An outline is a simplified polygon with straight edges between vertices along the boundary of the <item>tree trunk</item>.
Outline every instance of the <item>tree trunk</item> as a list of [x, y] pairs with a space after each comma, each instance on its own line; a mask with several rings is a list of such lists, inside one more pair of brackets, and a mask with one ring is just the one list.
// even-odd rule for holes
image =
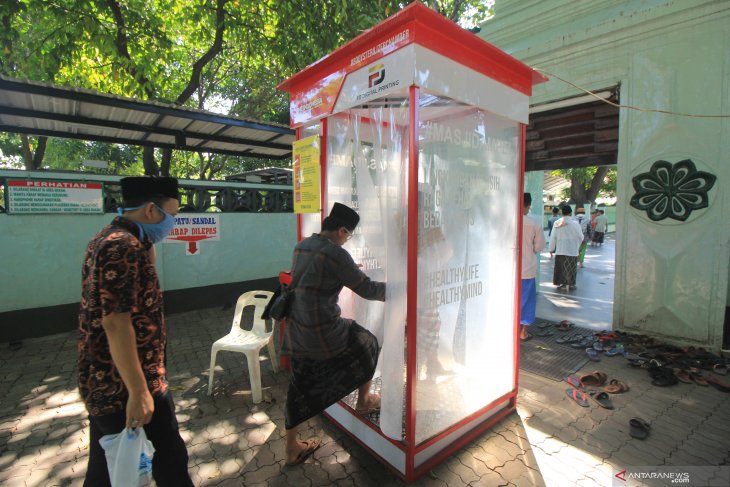
[[580, 181], [574, 178], [571, 182], [571, 201], [575, 204], [577, 208], [583, 207], [586, 200], [586, 189]]
[[47, 145], [48, 137], [42, 136], [38, 138], [38, 146], [33, 156], [33, 164], [34, 170], [38, 170], [42, 168], [42, 164], [45, 152]]
[[155, 160], [154, 153], [154, 148], [149, 146], [144, 146], [143, 151], [143, 163], [145, 175], [150, 176], [159, 176], [159, 168]]
[[597, 171], [592, 180], [589, 186], [586, 191], [586, 198], [592, 203], [594, 203], [603, 182], [609, 170], [609, 166], [602, 166], [597, 168]]
[[170, 173], [170, 169], [172, 150], [166, 148], [161, 150], [162, 155], [160, 167], [160, 175], [164, 177], [169, 177]]
[[26, 170], [30, 171], [34, 170], [33, 165], [33, 156], [28, 136], [24, 134], [21, 134], [22, 149], [24, 165]]

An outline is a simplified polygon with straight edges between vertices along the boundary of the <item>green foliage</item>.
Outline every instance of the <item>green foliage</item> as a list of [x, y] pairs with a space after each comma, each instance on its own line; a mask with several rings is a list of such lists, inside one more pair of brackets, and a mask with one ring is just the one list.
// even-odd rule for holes
[[[276, 90], [277, 84], [404, 7], [407, 2], [390, 0], [4, 0], [0, 5], [0, 49], [0, 74], [9, 76], [97, 90], [102, 92], [222, 111], [236, 116], [288, 124], [288, 100], [286, 94]], [[85, 159], [102, 159], [111, 161], [110, 171], [119, 172], [142, 169], [140, 149], [79, 142], [54, 140], [47, 146], [43, 166], [78, 170], [78, 161]], [[172, 151], [171, 174], [205, 178], [240, 172], [261, 161]], [[482, 0], [420, 0], [447, 17], [468, 27], [481, 22], [490, 14], [490, 3]], [[6, 157], [24, 156], [17, 137], [2, 135], [0, 145]], [[265, 161], [263, 166], [289, 165], [289, 161]], [[161, 164], [165, 152], [156, 151], [157, 165]]]

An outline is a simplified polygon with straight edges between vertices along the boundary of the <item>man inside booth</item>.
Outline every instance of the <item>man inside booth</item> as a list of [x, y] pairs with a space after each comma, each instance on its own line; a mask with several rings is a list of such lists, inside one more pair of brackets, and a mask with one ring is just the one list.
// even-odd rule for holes
[[335, 203], [328, 217], [324, 219], [321, 232], [304, 239], [296, 245], [293, 256], [292, 277], [294, 297], [285, 330], [281, 354], [291, 357], [291, 373], [285, 411], [286, 443], [286, 465], [297, 465], [304, 462], [319, 446], [319, 439], [298, 441], [298, 426], [358, 388], [356, 411], [361, 414], [370, 414], [380, 409], [380, 396], [369, 392], [379, 353], [379, 345], [376, 337], [352, 319], [343, 318], [338, 303], [338, 296], [343, 287], [347, 287], [364, 299], [385, 301], [385, 283], [373, 281], [362, 271], [342, 246], [351, 238], [359, 220], [359, 215], [352, 209], [340, 203]]

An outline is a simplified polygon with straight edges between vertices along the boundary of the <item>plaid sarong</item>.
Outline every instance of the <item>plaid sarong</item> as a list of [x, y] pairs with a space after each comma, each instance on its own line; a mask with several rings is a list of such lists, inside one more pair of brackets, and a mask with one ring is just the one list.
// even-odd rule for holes
[[578, 256], [555, 255], [555, 260], [553, 280], [553, 285], [576, 285], [576, 280]]
[[379, 348], [377, 338], [367, 330], [353, 321], [349, 329], [348, 343], [345, 350], [332, 358], [320, 360], [293, 357], [289, 388], [287, 395], [285, 413], [285, 428], [290, 429], [315, 416], [365, 383], [372, 379], [377, 363]]

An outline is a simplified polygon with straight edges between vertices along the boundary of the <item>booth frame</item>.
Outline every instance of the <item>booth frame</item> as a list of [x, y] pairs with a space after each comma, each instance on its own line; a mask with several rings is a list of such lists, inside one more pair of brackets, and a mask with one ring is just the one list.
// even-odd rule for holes
[[[516, 222], [515, 261], [513, 344], [513, 386], [511, 391], [494, 400], [446, 429], [420, 443], [416, 443], [416, 400], [417, 308], [416, 283], [418, 267], [418, 162], [419, 153], [418, 132], [420, 87], [414, 83], [408, 86], [409, 110], [408, 159], [407, 292], [405, 426], [405, 440], [399, 441], [386, 437], [375, 424], [341, 401], [328, 408], [324, 414], [354, 440], [407, 482], [416, 480], [515, 410], [518, 387], [519, 345], [520, 272], [522, 231], [522, 191], [524, 180], [527, 103], [522, 111], [523, 122], [518, 122], [518, 169], [516, 193], [519, 197], [514, 217]], [[413, 43], [449, 57], [460, 64], [530, 97], [533, 84], [545, 81], [544, 77], [476, 36], [464, 30], [418, 2], [414, 2], [397, 14], [364, 33], [280, 85], [279, 89], [290, 91], [292, 96], [292, 126], [296, 128], [296, 140], [304, 138], [304, 129], [314, 122], [320, 124], [317, 131], [321, 141], [328, 141], [330, 117], [337, 114], [334, 107], [342, 89], [342, 82], [332, 98], [303, 114], [297, 110], [316, 94], [317, 81], [338, 73], [344, 79], [350, 72], [372, 63], [396, 50]], [[409, 42], [373, 56], [371, 60], [352, 67], [342, 67], [342, 59], [353, 59], [368, 46], [376, 44], [407, 27], [413, 36]], [[321, 208], [329, 208], [330, 202], [326, 201], [328, 145], [323, 142], [320, 154], [320, 182]], [[297, 238], [303, 239], [303, 219], [301, 213], [297, 217]]]

